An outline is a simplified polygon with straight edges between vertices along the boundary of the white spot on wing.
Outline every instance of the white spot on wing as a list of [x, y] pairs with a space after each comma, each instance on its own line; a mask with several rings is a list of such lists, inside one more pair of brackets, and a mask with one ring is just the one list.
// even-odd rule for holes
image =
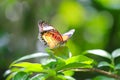
[[43, 22], [39, 22], [38, 24], [39, 32], [49, 31], [50, 30], [55, 29], [53, 27]]
[[48, 31], [52, 29], [55, 29], [51, 26], [44, 26], [43, 29], [43, 31]]

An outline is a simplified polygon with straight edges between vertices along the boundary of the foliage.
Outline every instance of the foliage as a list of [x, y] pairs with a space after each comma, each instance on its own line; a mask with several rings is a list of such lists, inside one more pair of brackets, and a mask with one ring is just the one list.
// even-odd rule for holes
[[[92, 68], [92, 66], [93, 60], [83, 55], [74, 56], [70, 58], [66, 59], [56, 56], [52, 56], [55, 58], [49, 58], [43, 63], [45, 64], [39, 63], [23, 62], [21, 62], [21, 61], [32, 58], [41, 57], [40, 54], [42, 55], [44, 53], [34, 53], [36, 54], [31, 54], [23, 57], [15, 61], [11, 64], [9, 68], [11, 69], [7, 70], [11, 72], [10, 73], [6, 73], [4, 74], [9, 76], [5, 79], [8, 80], [10, 80], [12, 78], [14, 80], [75, 80], [75, 79], [71, 77], [74, 74], [70, 75], [71, 71], [73, 73], [72, 69], [81, 68]], [[63, 48], [64, 50], [64, 47]], [[37, 56], [34, 56], [35, 55]]]
[[[99, 75], [93, 78], [93, 80], [106, 80], [110, 79], [111, 80], [120, 79], [120, 78], [117, 74], [119, 75], [120, 71], [119, 72], [120, 67], [120, 63], [115, 63], [115, 59], [119, 57], [120, 57], [119, 52], [120, 54], [120, 49], [118, 49], [112, 52], [112, 54], [110, 54], [103, 50], [97, 49], [95, 50], [88, 50], [84, 52], [84, 55], [81, 55], [73, 56], [69, 58], [65, 59], [59, 56], [59, 57], [49, 52], [51, 51], [47, 52], [51, 54], [49, 55], [53, 55], [48, 57], [44, 63], [36, 63], [26, 62], [22, 61], [25, 60], [33, 58], [42, 57], [42, 55], [46, 53], [36, 53], [25, 56], [15, 61], [10, 65], [9, 70], [5, 71], [7, 72], [4, 74], [9, 76], [5, 79], [8, 80], [41, 80], [76, 80], [72, 77], [74, 73], [74, 70], [75, 72], [78, 68], [78, 71], [87, 71], [86, 69], [90, 70], [94, 68], [98, 68], [100, 69], [99, 71], [95, 70], [92, 71], [96, 72], [101, 73], [105, 75], [107, 75], [105, 76]], [[100, 61], [96, 63], [98, 64], [94, 64], [95, 62], [94, 58], [92, 59], [85, 56], [87, 54], [91, 54], [105, 58], [110, 60], [110, 62], [104, 61]], [[104, 70], [108, 72], [106, 72], [102, 71], [101, 67], [109, 67], [109, 70]], [[62, 47], [63, 51], [65, 47]], [[110, 76], [108, 78], [107, 74], [108, 75]], [[117, 77], [114, 77], [115, 74]], [[98, 67], [95, 67], [96, 66]], [[109, 75], [110, 74], [112, 75]]]
[[96, 65], [100, 68], [101, 67], [105, 67], [106, 66], [110, 68], [109, 70], [114, 73], [117, 73], [118, 74], [120, 68], [119, 64], [120, 66], [120, 63], [118, 62], [115, 63], [115, 61], [119, 56], [120, 58], [120, 49], [117, 49], [110, 54], [107, 52], [103, 50], [97, 49], [99, 50], [95, 49], [97, 50], [88, 50], [87, 53], [96, 55], [109, 59], [109, 61], [105, 60], [107, 61], [102, 61], [98, 62], [98, 65]]
[[[110, 69], [107, 70], [105, 70], [114, 74], [120, 75], [120, 65], [119, 67], [120, 63], [118, 60], [117, 62], [117, 58], [120, 58], [120, 49], [118, 49], [114, 50], [111, 54], [103, 50], [97, 49], [95, 50], [88, 50], [84, 53], [86, 54], [87, 53], [99, 56], [100, 57], [102, 57], [107, 59], [109, 60], [105, 60], [99, 61], [97, 63], [97, 67], [101, 69], [101, 68], [105, 69], [103, 68], [107, 67]], [[112, 80], [116, 80], [112, 78], [111, 79], [107, 77], [103, 76], [99, 76], [94, 79], [95, 80], [110, 80], [108, 79]]]

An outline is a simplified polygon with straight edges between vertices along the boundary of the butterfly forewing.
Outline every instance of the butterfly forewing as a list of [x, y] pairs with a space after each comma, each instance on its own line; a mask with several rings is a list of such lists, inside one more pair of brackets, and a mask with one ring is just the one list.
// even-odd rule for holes
[[38, 23], [39, 31], [39, 32], [43, 32], [48, 31], [54, 29], [54, 30], [56, 29], [51, 26], [47, 24], [43, 21]]

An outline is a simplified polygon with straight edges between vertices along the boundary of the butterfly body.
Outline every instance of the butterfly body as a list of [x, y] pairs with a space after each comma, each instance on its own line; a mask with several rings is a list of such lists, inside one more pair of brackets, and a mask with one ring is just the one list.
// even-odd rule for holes
[[43, 22], [41, 22], [38, 24], [39, 28], [39, 37], [40, 41], [42, 37], [42, 41], [43, 39], [45, 43], [46, 44], [52, 49], [61, 45], [67, 41], [71, 36], [74, 32], [74, 30], [72, 30], [62, 35], [53, 27]]

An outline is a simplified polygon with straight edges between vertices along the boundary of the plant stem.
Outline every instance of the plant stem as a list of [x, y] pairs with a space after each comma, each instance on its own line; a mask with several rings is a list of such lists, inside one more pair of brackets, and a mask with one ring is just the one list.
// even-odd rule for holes
[[111, 62], [113, 71], [115, 72], [116, 71], [115, 68], [114, 58], [112, 56], [111, 60], [112, 58]]
[[107, 75], [107, 76], [118, 79], [119, 80], [120, 80], [120, 76], [119, 76], [115, 74], [113, 74], [110, 72], [105, 71], [100, 69], [94, 68], [80, 68], [76, 69], [71, 69], [74, 71], [87, 71], [96, 72]]

